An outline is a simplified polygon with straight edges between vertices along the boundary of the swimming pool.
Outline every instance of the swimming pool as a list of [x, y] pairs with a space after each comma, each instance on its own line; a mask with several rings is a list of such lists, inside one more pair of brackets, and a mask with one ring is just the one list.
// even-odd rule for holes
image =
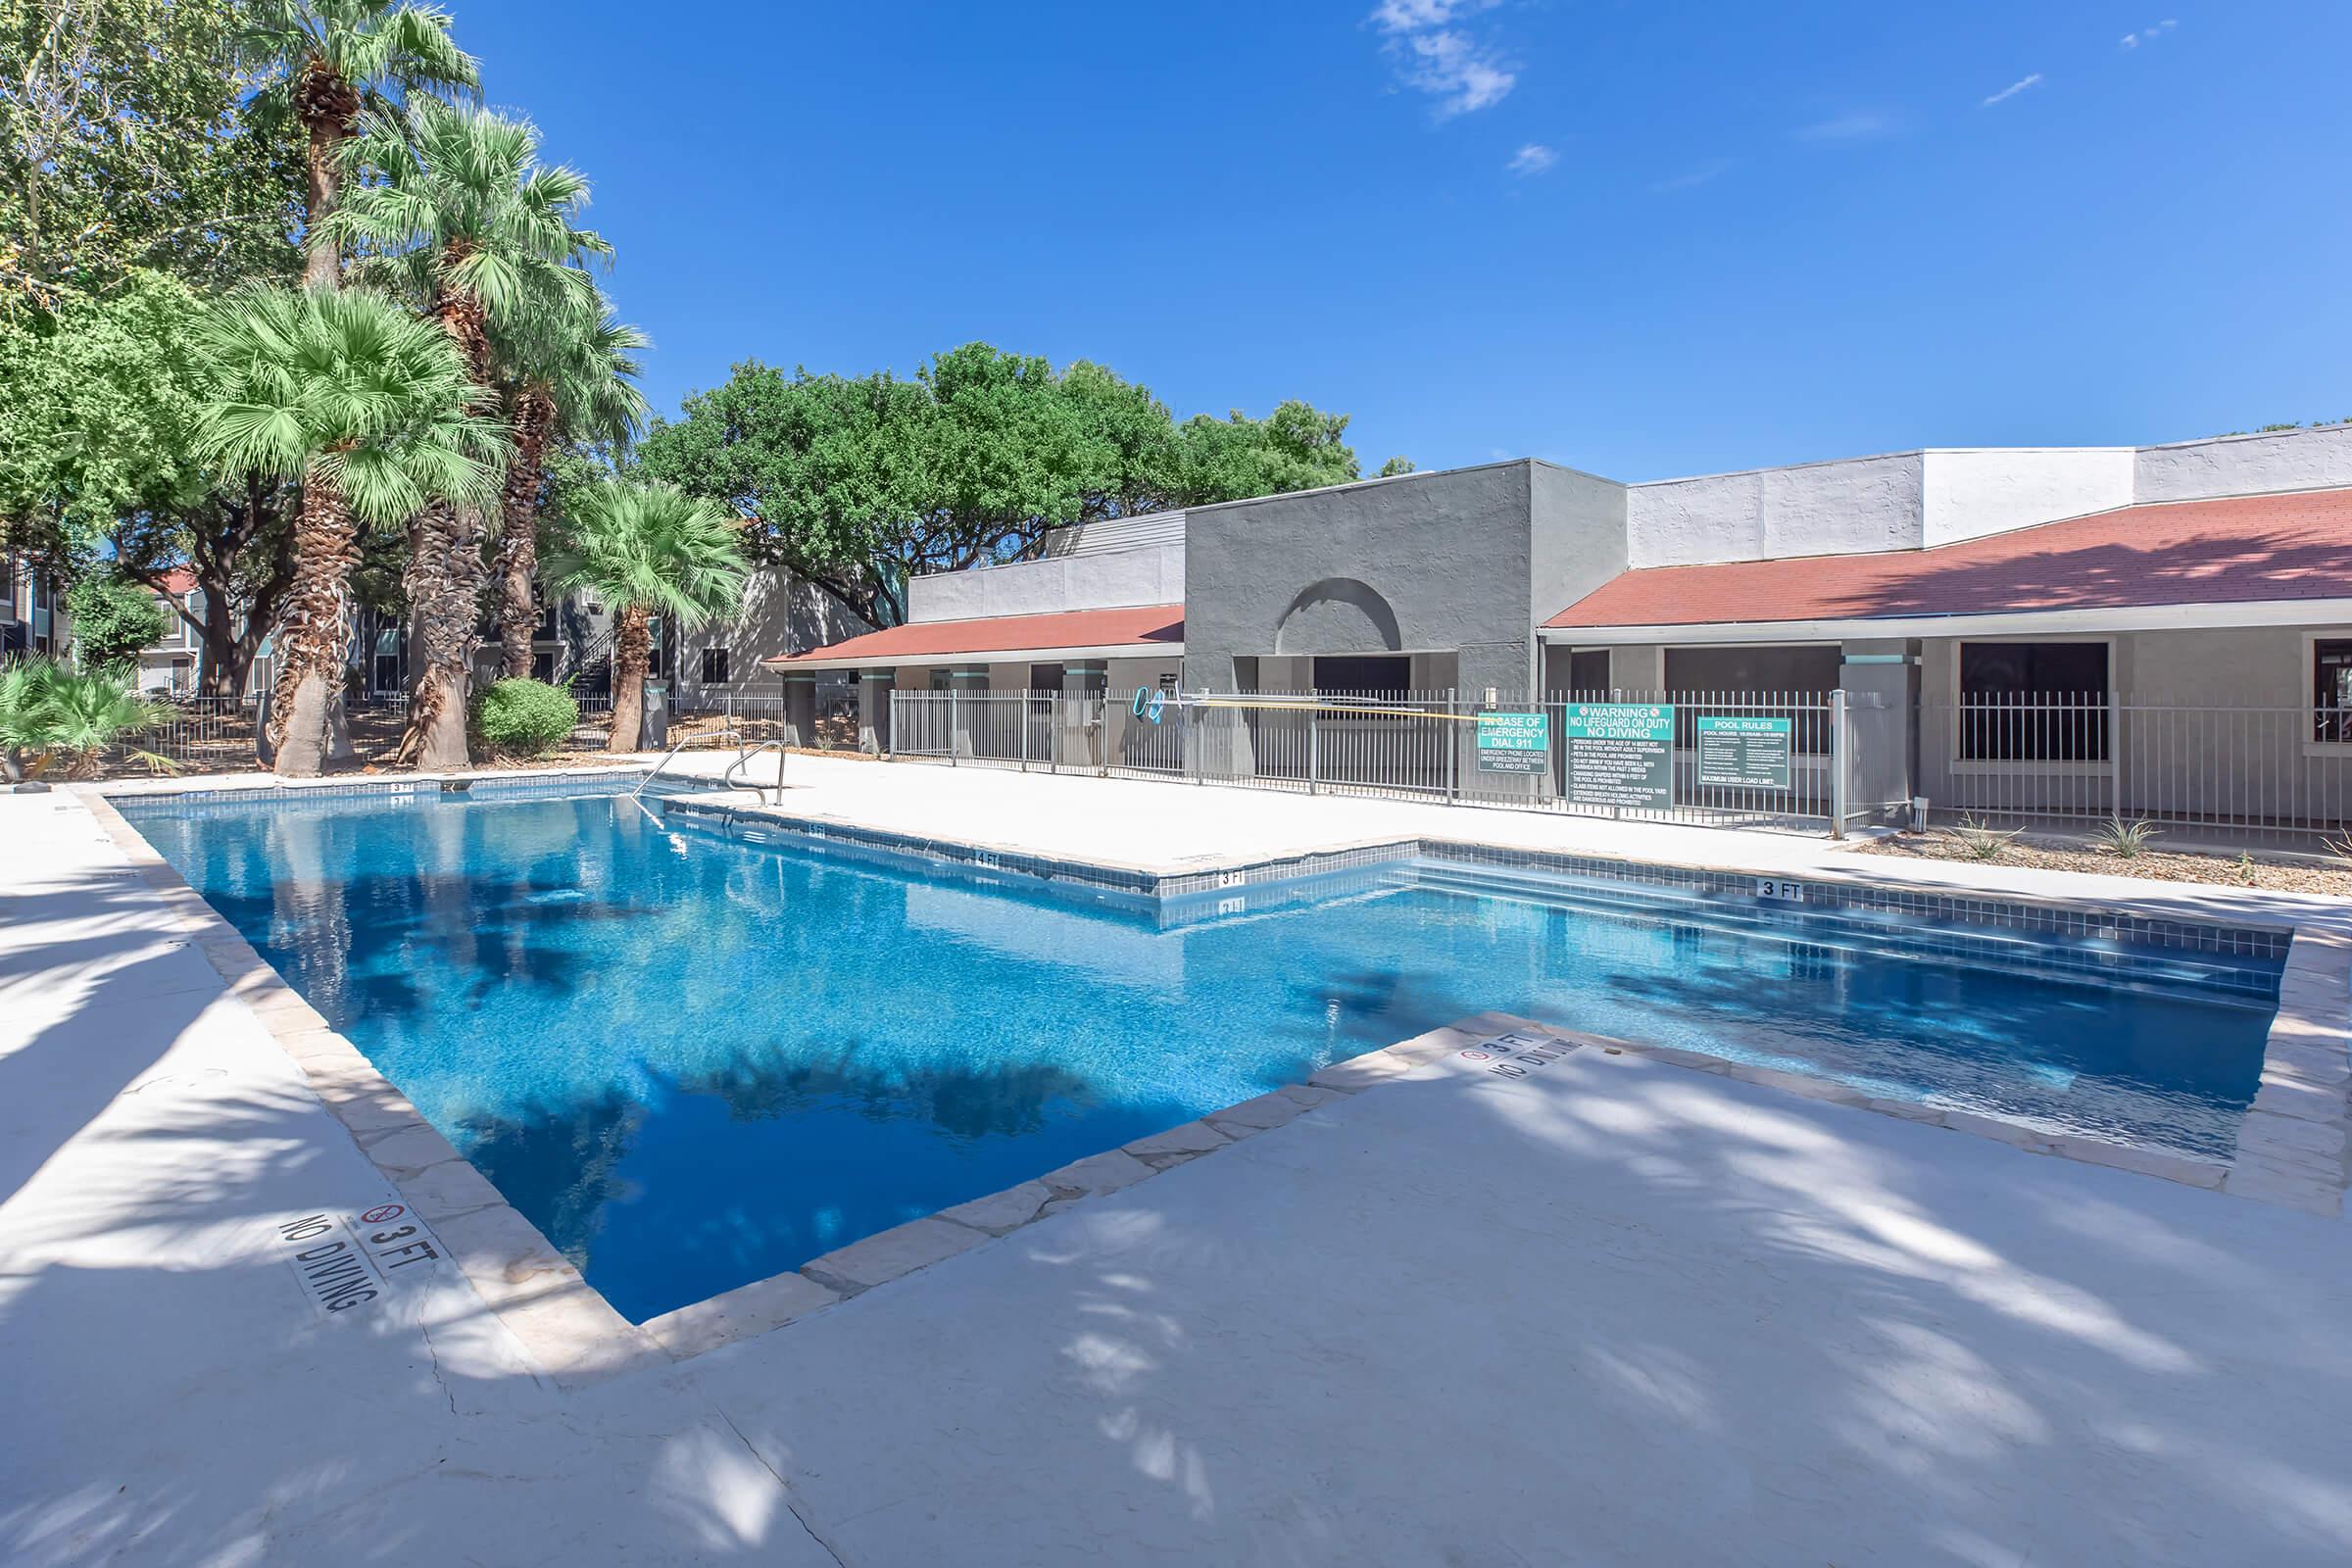
[[2256, 1089], [2278, 963], [2254, 956], [2142, 955], [2125, 975], [2048, 969], [2049, 940], [1954, 940], [1951, 931], [1598, 880], [1420, 860], [1366, 866], [1294, 886], [1168, 903], [778, 835], [746, 843], [718, 820], [671, 808], [658, 822], [619, 794], [562, 794], [130, 798], [116, 803], [157, 849], [634, 1321], [787, 1269], [862, 1237], [1303, 1078], [1325, 1065], [1487, 1008], [1592, 1032], [1815, 1072], [1884, 1095], [1985, 1112], [2099, 1138], [2223, 1159]]

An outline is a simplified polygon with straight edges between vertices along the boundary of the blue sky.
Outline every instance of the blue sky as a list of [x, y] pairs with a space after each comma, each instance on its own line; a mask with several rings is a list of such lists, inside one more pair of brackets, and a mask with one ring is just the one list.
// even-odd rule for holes
[[1113, 366], [1185, 415], [1300, 398], [1345, 413], [1366, 467], [1399, 452], [1430, 468], [1533, 454], [1628, 480], [1932, 445], [2134, 443], [2352, 413], [2352, 211], [2341, 162], [2352, 137], [2352, 5], [2130, 3], [1681, 5], [1579, 0], [797, 5], [741, 0], [449, 0], [493, 102], [537, 120], [552, 153], [595, 179], [594, 220], [619, 247], [611, 290], [655, 340], [648, 390], [663, 413], [745, 358], [845, 372], [899, 368], [964, 340]]

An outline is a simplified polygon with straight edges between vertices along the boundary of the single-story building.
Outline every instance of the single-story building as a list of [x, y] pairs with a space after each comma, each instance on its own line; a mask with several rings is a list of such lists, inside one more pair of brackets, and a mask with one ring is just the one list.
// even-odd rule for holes
[[[2352, 424], [2143, 447], [1935, 450], [1630, 485], [1532, 459], [1414, 474], [1065, 529], [1035, 559], [913, 581], [907, 624], [764, 660], [793, 688], [830, 670], [858, 678], [864, 746], [923, 751], [889, 733], [893, 691], [1086, 692], [1168, 684], [1196, 693], [1442, 694], [1477, 706], [1770, 695], [1790, 700], [1798, 772], [1827, 752], [1831, 693], [1847, 715], [1850, 805], [1893, 816], [1919, 796], [1956, 811], [2204, 815], [2222, 821], [2340, 822], [2351, 803]], [[956, 736], [951, 744], [1004, 757], [1005, 737]], [[1096, 742], [1095, 760], [1120, 759], [1116, 732]]]

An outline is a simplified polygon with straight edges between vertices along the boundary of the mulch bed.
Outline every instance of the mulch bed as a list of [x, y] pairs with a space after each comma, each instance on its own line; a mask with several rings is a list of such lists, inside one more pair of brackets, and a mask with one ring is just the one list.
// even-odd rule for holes
[[2252, 857], [2242, 858], [2147, 850], [2128, 858], [2093, 847], [2012, 840], [1989, 861], [1972, 854], [1963, 841], [1947, 832], [1925, 834], [1899, 833], [1858, 846], [1854, 853], [2135, 877], [2149, 880], [2352, 897], [2352, 867]]

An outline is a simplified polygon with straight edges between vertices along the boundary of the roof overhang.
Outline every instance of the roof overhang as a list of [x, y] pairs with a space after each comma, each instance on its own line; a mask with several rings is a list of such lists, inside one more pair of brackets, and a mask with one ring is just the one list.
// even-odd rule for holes
[[1135, 658], [1180, 658], [1185, 648], [1181, 641], [1054, 647], [956, 653], [866, 655], [829, 658], [820, 653], [773, 657], [760, 662], [764, 668], [779, 674], [801, 671], [876, 669], [914, 666], [971, 665], [997, 663], [1044, 662]]
[[2289, 599], [2215, 604], [2119, 606], [1979, 614], [1539, 628], [1540, 641], [1550, 646], [1686, 645], [1950, 638], [1969, 636], [2080, 634], [2101, 632], [2205, 629], [2352, 623], [2352, 597], [2320, 599]]

